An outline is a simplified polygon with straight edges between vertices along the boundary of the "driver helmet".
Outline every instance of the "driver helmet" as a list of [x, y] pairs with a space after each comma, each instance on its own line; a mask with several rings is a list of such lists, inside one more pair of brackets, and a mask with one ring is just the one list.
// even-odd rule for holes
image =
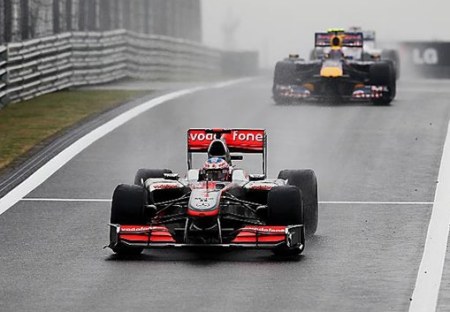
[[228, 163], [222, 158], [218, 157], [212, 157], [207, 160], [204, 164], [201, 170], [201, 174], [204, 179], [215, 181], [225, 181], [229, 180], [230, 174], [230, 167]]

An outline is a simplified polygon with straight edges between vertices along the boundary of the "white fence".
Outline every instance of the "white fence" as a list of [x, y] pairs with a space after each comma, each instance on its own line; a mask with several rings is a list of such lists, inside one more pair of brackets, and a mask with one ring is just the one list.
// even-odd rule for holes
[[162, 36], [140, 34], [122, 30], [106, 32], [74, 32], [0, 46], [0, 106], [10, 101], [15, 102], [74, 86], [104, 83], [127, 77], [140, 78], [152, 80], [185, 79], [205, 78], [220, 75], [221, 71], [221, 52], [194, 42]]

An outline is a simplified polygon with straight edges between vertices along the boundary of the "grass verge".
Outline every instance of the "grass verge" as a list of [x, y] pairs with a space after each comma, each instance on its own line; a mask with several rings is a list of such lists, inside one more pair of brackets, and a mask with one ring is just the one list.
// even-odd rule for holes
[[110, 109], [148, 92], [142, 91], [104, 90], [68, 90], [45, 95], [26, 101], [10, 105], [0, 110], [0, 171], [33, 148], [36, 145], [63, 130], [79, 122], [85, 118]]

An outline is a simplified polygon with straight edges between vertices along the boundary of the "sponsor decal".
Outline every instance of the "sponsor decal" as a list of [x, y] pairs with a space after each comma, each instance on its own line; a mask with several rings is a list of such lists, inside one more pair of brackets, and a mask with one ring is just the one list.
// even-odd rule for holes
[[208, 197], [204, 196], [206, 197], [198, 197], [192, 198], [191, 203], [192, 206], [199, 209], [205, 208], [209, 209], [214, 207], [216, 203], [216, 198], [212, 197]]
[[146, 232], [150, 230], [152, 228], [149, 226], [121, 226], [120, 228], [120, 232]]
[[258, 142], [263, 142], [264, 137], [262, 133], [247, 132], [233, 131], [232, 134], [232, 140], [235, 141], [239, 142], [240, 141], [244, 142], [248, 141], [253, 142], [253, 141]]
[[423, 50], [417, 48], [413, 50], [413, 56], [412, 54], [414, 64], [419, 65], [435, 65], [439, 63], [439, 58], [437, 50], [433, 48], [427, 48]]
[[151, 184], [151, 186], [152, 189], [158, 189], [156, 190], [163, 189], [174, 189], [179, 188], [179, 187], [178, 183], [155, 183]]
[[168, 231], [166, 227], [160, 226], [141, 226], [127, 225], [123, 225], [121, 226], [120, 227], [120, 232], [123, 233], [140, 232], [159, 231]]
[[[265, 138], [265, 131], [261, 129], [230, 129], [231, 132], [223, 133], [221, 138], [225, 141], [230, 151], [239, 150], [263, 151]], [[188, 134], [188, 149], [192, 151], [206, 151], [210, 144], [215, 138], [215, 133], [207, 133], [206, 129], [189, 129]]]
[[276, 233], [283, 233], [284, 235], [286, 227], [282, 226], [274, 226], [270, 227], [266, 226], [247, 226], [241, 229], [244, 231], [248, 230], [251, 231], [259, 232]]
[[254, 190], [270, 190], [275, 186], [277, 186], [273, 183], [250, 183], [248, 186], [249, 189]]
[[212, 133], [207, 133], [196, 131], [189, 131], [189, 142], [202, 141], [212, 141], [214, 138], [214, 134]]
[[376, 92], [383, 92], [385, 88], [382, 86], [371, 86], [371, 91]]

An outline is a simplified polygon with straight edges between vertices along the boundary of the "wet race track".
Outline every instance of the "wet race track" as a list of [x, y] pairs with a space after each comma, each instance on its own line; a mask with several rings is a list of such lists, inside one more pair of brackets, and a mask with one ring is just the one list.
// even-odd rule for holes
[[[199, 91], [161, 104], [145, 112], [93, 143], [0, 217], [0, 311], [9, 311], [200, 311], [408, 311], [424, 248], [450, 112], [450, 82], [407, 80], [399, 82], [397, 98], [391, 106], [373, 106], [367, 103], [338, 104], [312, 103], [278, 106], [271, 100], [271, 78], [259, 78], [229, 86]], [[121, 259], [114, 256], [111, 250], [101, 248], [108, 244], [109, 201], [116, 184], [131, 183], [138, 168], [168, 168], [183, 175], [186, 170], [186, 130], [192, 127], [249, 127], [266, 128], [268, 135], [268, 161], [269, 177], [275, 177], [281, 169], [313, 168], [317, 173], [319, 189], [319, 226], [316, 235], [307, 241], [304, 253], [296, 259], [278, 259], [268, 251], [198, 252], [183, 250], [148, 250], [140, 257]], [[446, 312], [450, 307], [450, 268], [446, 263], [437, 309]]]

